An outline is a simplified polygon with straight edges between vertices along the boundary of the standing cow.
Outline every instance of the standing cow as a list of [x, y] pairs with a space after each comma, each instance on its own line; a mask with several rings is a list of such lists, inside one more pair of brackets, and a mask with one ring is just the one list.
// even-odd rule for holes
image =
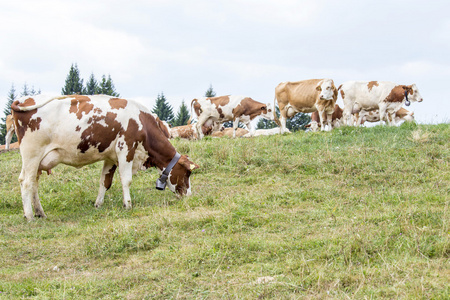
[[190, 106], [194, 108], [195, 115], [196, 113], [198, 120], [196, 124], [196, 128], [199, 139], [202, 139], [204, 135], [201, 129], [204, 123], [211, 121], [222, 123], [229, 121], [233, 121], [233, 138], [236, 138], [236, 131], [239, 122], [244, 123], [252, 136], [254, 132], [251, 125], [251, 121], [258, 116], [260, 116], [269, 120], [273, 120], [273, 114], [270, 104], [264, 104], [256, 101], [249, 97], [241, 96], [223, 96], [219, 97], [216, 97], [193, 99]]
[[19, 141], [22, 160], [22, 169], [19, 177], [25, 217], [29, 220], [33, 218], [33, 206], [36, 217], [46, 217], [38, 197], [38, 179], [42, 171], [48, 171], [60, 163], [76, 167], [81, 167], [99, 161], [104, 161], [99, 191], [95, 204], [96, 208], [102, 205], [106, 191], [111, 186], [114, 173], [118, 166], [123, 190], [123, 204], [127, 209], [132, 207], [129, 189], [133, 174], [141, 168], [156, 167], [162, 173], [157, 182], [157, 189], [165, 189], [166, 182], [171, 191], [180, 195], [191, 195], [190, 178], [191, 170], [198, 168], [187, 156], [179, 154], [160, 129], [156, 120], [147, 108], [133, 101], [103, 95], [89, 96], [78, 95], [53, 97], [40, 95], [31, 97], [24, 97], [12, 103], [14, 121]]
[[422, 102], [423, 100], [416, 85], [399, 85], [393, 82], [379, 81], [350, 81], [341, 85], [339, 88], [344, 104], [344, 123], [348, 125], [353, 124], [352, 120], [352, 114], [358, 113], [362, 110], [366, 111], [379, 110], [380, 121], [392, 125], [396, 125], [395, 113], [404, 105], [409, 106], [410, 102]]
[[332, 127], [332, 116], [337, 98], [337, 90], [332, 79], [311, 79], [313, 80], [308, 80], [293, 82], [284, 82], [279, 84], [275, 89], [275, 100], [277, 100], [280, 111], [280, 120], [275, 119], [280, 128], [280, 132], [283, 133], [286, 131], [286, 122], [287, 118], [291, 118], [296, 114], [300, 112], [307, 113], [318, 111], [322, 130], [325, 130], [324, 122], [326, 117], [326, 122], [330, 131]]

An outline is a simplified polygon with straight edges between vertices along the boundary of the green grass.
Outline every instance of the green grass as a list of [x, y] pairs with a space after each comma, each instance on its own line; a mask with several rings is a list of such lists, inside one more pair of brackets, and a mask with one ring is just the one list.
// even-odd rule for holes
[[0, 299], [308, 299], [450, 299], [450, 255], [449, 203], [450, 199], [450, 124], [428, 125], [404, 124], [400, 127], [342, 128], [330, 132], [298, 133], [248, 139], [206, 139], [199, 141], [173, 140], [179, 153], [187, 154], [201, 167], [192, 174], [193, 196], [179, 199], [169, 191], [161, 192], [154, 188], [158, 174], [155, 169], [134, 175], [131, 191], [134, 209], [123, 210], [121, 186], [117, 175], [101, 209], [94, 208], [101, 168], [99, 163], [79, 169], [59, 165], [50, 176], [41, 175], [39, 190], [42, 204], [48, 218], [24, 221], [18, 179], [21, 166], [20, 154], [16, 151], [0, 154], [1, 188], [0, 215]]

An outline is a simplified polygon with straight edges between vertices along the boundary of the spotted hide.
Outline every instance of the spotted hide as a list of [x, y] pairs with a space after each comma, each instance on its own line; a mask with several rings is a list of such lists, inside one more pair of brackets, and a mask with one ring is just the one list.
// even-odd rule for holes
[[195, 126], [199, 139], [202, 139], [204, 135], [201, 129], [206, 122], [216, 122], [221, 123], [229, 121], [233, 121], [233, 137], [236, 137], [236, 130], [238, 127], [238, 123], [241, 122], [247, 127], [251, 136], [255, 132], [251, 125], [252, 120], [259, 116], [273, 121], [273, 115], [270, 103], [266, 105], [266, 104], [256, 101], [249, 97], [241, 96], [222, 96], [220, 97], [216, 97], [193, 99], [191, 103], [191, 108], [193, 107], [198, 120]]
[[[381, 122], [385, 122], [391, 125], [396, 125], [396, 119], [395, 114], [405, 103], [407, 106], [412, 102], [422, 102], [423, 99], [416, 85], [417, 84], [407, 85], [400, 85], [392, 82], [382, 81], [351, 81], [343, 83], [339, 88], [344, 104], [344, 111], [343, 113], [344, 123], [348, 125], [353, 125], [352, 115], [363, 111], [368, 111], [379, 110], [379, 118]], [[361, 122], [360, 118], [357, 122], [358, 126]]]
[[[158, 123], [147, 108], [133, 101], [103, 95], [89, 96], [74, 95], [52, 97], [39, 95], [31, 97], [24, 97], [12, 103], [14, 122], [19, 141], [22, 160], [22, 169], [19, 177], [25, 217], [29, 220], [33, 218], [33, 208], [36, 216], [45, 217], [38, 195], [38, 179], [42, 171], [48, 171], [61, 163], [76, 167], [81, 167], [99, 161], [104, 162], [98, 195], [94, 206], [98, 207], [102, 205], [106, 191], [111, 185], [115, 170], [118, 169], [123, 189], [123, 206], [131, 209], [131, 199], [129, 190], [133, 174], [142, 168], [156, 167], [162, 173], [175, 156], [176, 151], [159, 127]], [[170, 172], [167, 181], [168, 189], [179, 195], [191, 195], [190, 176], [192, 170], [199, 167], [183, 154]]]
[[281, 134], [286, 131], [286, 120], [295, 116], [298, 112], [307, 113], [318, 111], [320, 120], [321, 129], [326, 130], [325, 125], [325, 121], [329, 131], [332, 127], [331, 120], [338, 94], [337, 95], [337, 90], [332, 79], [312, 79], [310, 80], [306, 80], [294, 82], [281, 82], [275, 89], [275, 97], [274, 102], [277, 101], [280, 111], [280, 119], [276, 118], [274, 119], [280, 127]]

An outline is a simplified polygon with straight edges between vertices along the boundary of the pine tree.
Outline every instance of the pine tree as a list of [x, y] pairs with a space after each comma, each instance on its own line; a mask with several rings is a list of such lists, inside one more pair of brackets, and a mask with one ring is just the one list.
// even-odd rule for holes
[[120, 95], [120, 94], [115, 91], [115, 88], [110, 75], [109, 74], [107, 80], [105, 75], [103, 75], [102, 78], [102, 80], [99, 85], [99, 93], [102, 94], [117, 97], [121, 96]]
[[213, 89], [211, 84], [209, 88], [206, 92], [205, 95], [205, 97], [214, 97], [216, 96], [216, 92]]
[[65, 85], [62, 89], [62, 94], [65, 95], [81, 94], [83, 91], [83, 81], [84, 80], [80, 79], [80, 74], [78, 69], [77, 64], [72, 64], [69, 73], [66, 78]]
[[83, 94], [86, 95], [92, 95], [99, 94], [99, 89], [100, 89], [97, 81], [93, 73], [91, 73], [91, 74], [88, 81], [87, 80], [86, 86], [83, 90]]
[[163, 93], [159, 94], [158, 95], [155, 105], [152, 111], [152, 113], [154, 113], [162, 120], [167, 122], [172, 125], [172, 123], [174, 118], [173, 109], [167, 101]]
[[[11, 114], [11, 105], [14, 100], [16, 97], [16, 91], [14, 87], [14, 84], [12, 84], [10, 91], [9, 91], [6, 105], [3, 111], [5, 117], [1, 118], [2, 123], [0, 125], [0, 144], [5, 144], [6, 130], [6, 116], [10, 114]], [[17, 142], [17, 138], [14, 134], [11, 141], [11, 143]]]
[[190, 117], [188, 109], [186, 105], [185, 104], [184, 100], [183, 100], [176, 117], [174, 120], [172, 125], [175, 126], [180, 126], [187, 125], [187, 123]]

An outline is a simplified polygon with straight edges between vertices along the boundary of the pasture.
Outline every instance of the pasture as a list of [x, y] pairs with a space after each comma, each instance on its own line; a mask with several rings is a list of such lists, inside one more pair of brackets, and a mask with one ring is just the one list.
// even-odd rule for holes
[[131, 188], [133, 210], [123, 210], [121, 185], [117, 174], [101, 209], [94, 208], [101, 168], [99, 163], [79, 169], [59, 165], [51, 175], [42, 174], [39, 184], [41, 201], [48, 218], [28, 222], [24, 219], [18, 179], [22, 162], [18, 151], [0, 153], [1, 189], [0, 214], [0, 298], [5, 299], [315, 299], [448, 299], [450, 294], [450, 213], [450, 124], [420, 125], [409, 123], [398, 127], [338, 128], [330, 132], [304, 133], [236, 139], [206, 137], [200, 141], [172, 140], [179, 152], [190, 156], [200, 167], [191, 177], [193, 197], [177, 199], [169, 190], [162, 192], [155, 189], [156, 169], [135, 174]]

